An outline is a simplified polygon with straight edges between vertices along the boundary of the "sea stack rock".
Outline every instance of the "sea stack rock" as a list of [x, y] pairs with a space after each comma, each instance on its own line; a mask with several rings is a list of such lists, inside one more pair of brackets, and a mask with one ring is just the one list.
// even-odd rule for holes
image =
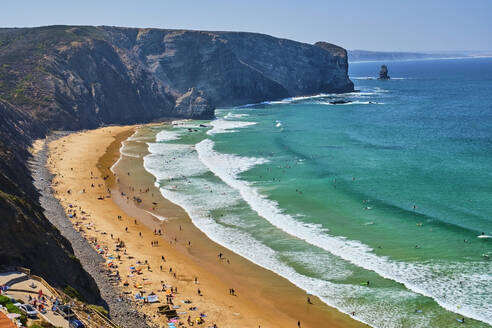
[[379, 79], [382, 80], [388, 80], [391, 78], [388, 75], [388, 70], [386, 65], [382, 65], [379, 74]]

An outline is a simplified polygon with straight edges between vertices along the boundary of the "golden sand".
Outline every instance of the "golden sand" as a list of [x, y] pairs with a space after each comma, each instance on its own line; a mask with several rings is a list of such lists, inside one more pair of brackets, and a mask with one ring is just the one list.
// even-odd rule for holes
[[[114, 249], [119, 237], [126, 245], [126, 254], [114, 262], [121, 277], [121, 292], [132, 298], [137, 292], [156, 293], [161, 304], [145, 304], [139, 300], [139, 309], [162, 327], [167, 327], [165, 316], [157, 314], [157, 307], [166, 303], [166, 293], [170, 294], [170, 286], [177, 288], [173, 302], [181, 307], [176, 309], [182, 322], [186, 323], [189, 315], [193, 321], [202, 313], [206, 314], [204, 327], [215, 324], [219, 327], [297, 327], [299, 319], [302, 327], [367, 327], [348, 316], [327, 306], [315, 297], [311, 297], [313, 304], [308, 304], [306, 293], [285, 279], [248, 261], [215, 243], [193, 225], [186, 213], [182, 209], [163, 198], [153, 184], [155, 179], [143, 169], [142, 158], [123, 157], [115, 170], [116, 176], [108, 169], [120, 158], [119, 149], [122, 142], [135, 132], [137, 126], [109, 127], [72, 134], [49, 143], [50, 153], [48, 163], [50, 170], [56, 175], [52, 184], [58, 197], [67, 213], [76, 211], [77, 217], [71, 221], [90, 242], [96, 239], [101, 248], [107, 248], [104, 256], [117, 255]], [[141, 269], [141, 274], [130, 274], [131, 265]], [[162, 222], [148, 212], [168, 219]], [[162, 235], [154, 235], [154, 229], [163, 231]], [[236, 296], [229, 295], [230, 288], [234, 288]], [[146, 152], [145, 144], [141, 143], [143, 156]], [[133, 196], [142, 199], [140, 203], [134, 202]], [[222, 261], [217, 257], [220, 252], [224, 255]], [[158, 246], [151, 246], [152, 241], [158, 241]], [[184, 304], [183, 300], [190, 300], [191, 304]], [[197, 307], [195, 312], [189, 307]], [[124, 281], [130, 285], [122, 286]], [[167, 286], [163, 292], [163, 284]]]

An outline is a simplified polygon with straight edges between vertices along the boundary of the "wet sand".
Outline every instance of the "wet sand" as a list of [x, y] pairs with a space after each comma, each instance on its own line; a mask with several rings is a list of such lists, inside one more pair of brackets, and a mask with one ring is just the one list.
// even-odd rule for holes
[[[206, 314], [204, 327], [215, 323], [219, 327], [297, 327], [298, 319], [303, 327], [366, 327], [348, 316], [326, 305], [316, 298], [311, 296], [312, 304], [308, 304], [306, 293], [285, 279], [248, 261], [215, 243], [194, 226], [184, 210], [163, 198], [154, 185], [154, 177], [144, 170], [141, 159], [147, 152], [145, 142], [127, 141], [139, 153], [139, 157], [123, 156], [121, 160], [119, 150], [122, 142], [132, 135], [137, 127], [109, 127], [74, 134], [58, 139], [49, 145], [50, 151], [49, 168], [56, 175], [53, 186], [66, 212], [75, 211], [77, 216], [71, 220], [85, 237], [104, 250], [105, 257], [118, 255], [114, 250], [118, 237], [125, 242], [126, 256], [120, 251], [120, 260], [112, 260], [121, 278], [120, 286], [123, 297], [132, 298], [138, 291], [155, 292], [162, 304], [166, 303], [166, 292], [162, 292], [162, 281], [167, 287], [167, 294], [171, 286], [178, 288], [178, 293], [174, 294], [174, 305], [180, 305], [181, 321], [185, 323], [188, 316], [194, 320], [201, 313]], [[157, 304], [139, 304], [139, 310], [146, 314], [158, 326], [165, 327], [165, 317], [156, 314]], [[144, 126], [136, 133], [135, 138], [151, 135], [152, 126]], [[130, 274], [129, 266], [141, 267], [142, 274]], [[236, 296], [229, 295], [229, 288], [234, 288]], [[153, 231], [161, 229], [163, 235], [156, 235]], [[159, 246], [152, 246], [151, 241], [157, 241]], [[184, 304], [182, 300], [190, 300], [192, 304]], [[112, 173], [110, 169], [119, 160]], [[154, 216], [166, 218], [163, 222]], [[193, 306], [198, 307], [196, 311], [189, 310]], [[128, 287], [122, 286], [125, 281], [129, 283]], [[137, 197], [142, 202], [136, 202], [133, 197]], [[223, 259], [218, 258], [219, 253], [223, 253]], [[202, 296], [197, 295], [200, 288]]]

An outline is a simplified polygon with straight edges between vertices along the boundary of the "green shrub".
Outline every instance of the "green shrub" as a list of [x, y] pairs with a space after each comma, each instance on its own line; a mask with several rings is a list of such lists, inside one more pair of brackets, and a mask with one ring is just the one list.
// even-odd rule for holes
[[90, 304], [92, 305], [89, 305], [90, 308], [98, 312], [107, 317], [109, 316], [109, 313], [104, 307], [96, 305]]
[[36, 324], [31, 325], [27, 328], [57, 328], [51, 324], [47, 322], [44, 322], [43, 320], [43, 322]]
[[84, 301], [84, 299], [81, 295], [76, 289], [71, 286], [67, 285], [63, 290], [65, 294], [66, 294], [72, 298], [74, 298], [81, 301]]
[[12, 304], [14, 303], [7, 303], [5, 306], [7, 309], [9, 313], [13, 313], [22, 314], [19, 308], [14, 305]]
[[12, 303], [11, 302], [10, 298], [7, 297], [3, 295], [0, 295], [0, 305], [4, 306], [8, 303]]
[[22, 314], [19, 318], [20, 321], [24, 327], [27, 325], [27, 319], [26, 315]]

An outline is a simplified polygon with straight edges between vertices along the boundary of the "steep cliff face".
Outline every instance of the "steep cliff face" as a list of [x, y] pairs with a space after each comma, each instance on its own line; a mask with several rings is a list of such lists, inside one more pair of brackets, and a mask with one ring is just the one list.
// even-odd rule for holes
[[44, 217], [26, 165], [29, 156], [27, 149], [32, 140], [43, 136], [53, 129], [73, 130], [97, 127], [104, 124], [118, 124], [146, 122], [161, 118], [213, 118], [215, 106], [237, 105], [308, 94], [353, 91], [353, 85], [347, 75], [347, 55], [342, 48], [323, 43], [312, 45], [251, 33], [219, 32], [78, 26], [50, 26], [36, 28], [0, 29], [0, 265], [20, 265], [29, 267], [56, 286], [73, 285], [91, 302], [97, 302], [101, 298], [93, 280], [83, 269], [75, 258], [70, 245]]
[[330, 49], [255, 33], [190, 31], [182, 30], [130, 29], [104, 27], [112, 43], [127, 51], [134, 60], [139, 62], [166, 86], [181, 94], [193, 86], [202, 91], [217, 106], [235, 105], [323, 92], [351, 92], [354, 86], [347, 76], [347, 58], [339, 56]]
[[54, 286], [63, 288], [69, 285], [76, 288], [89, 303], [100, 303], [99, 292], [94, 281], [82, 268], [79, 261], [74, 257], [72, 247], [50, 223], [43, 214], [43, 210], [38, 204], [37, 192], [32, 184], [26, 163], [29, 155], [27, 148], [30, 144], [32, 139], [42, 136], [45, 131], [33, 123], [29, 116], [17, 110], [0, 99], [0, 266], [21, 266], [30, 268], [34, 274], [41, 275]]
[[[312, 45], [253, 33], [219, 32], [101, 27], [49, 26], [29, 29], [0, 29], [0, 97], [18, 109], [29, 114], [48, 128], [77, 129], [111, 123], [133, 123], [168, 117], [213, 118], [213, 106], [236, 105], [317, 93], [348, 92], [353, 90], [353, 85], [347, 75], [347, 57], [344, 49], [323, 42]], [[177, 100], [191, 89], [196, 88], [200, 93], [199, 104], [189, 103], [186, 111], [177, 106]]]

